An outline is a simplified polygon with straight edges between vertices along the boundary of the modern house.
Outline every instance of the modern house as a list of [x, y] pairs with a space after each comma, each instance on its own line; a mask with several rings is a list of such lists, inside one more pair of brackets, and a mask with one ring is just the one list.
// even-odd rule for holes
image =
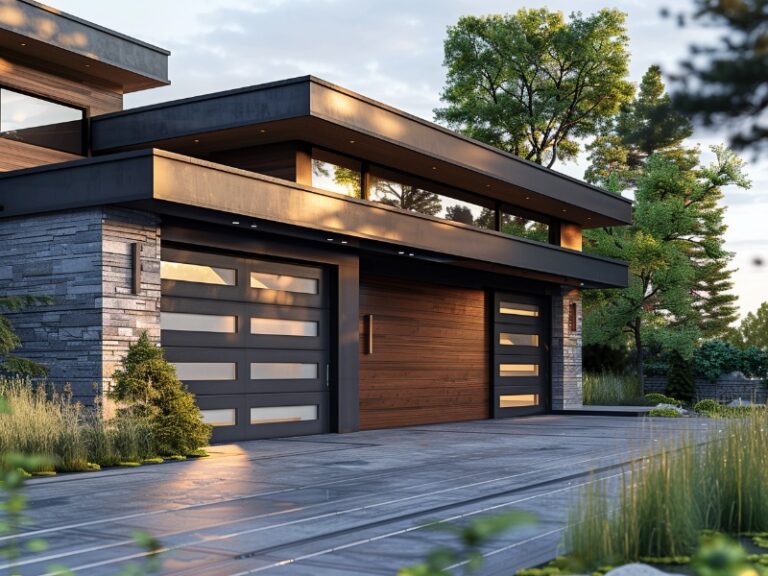
[[87, 402], [102, 391], [123, 354], [144, 329], [161, 344], [221, 441], [507, 417], [575, 408], [581, 405], [581, 290], [627, 285], [627, 264], [581, 252], [581, 235], [584, 228], [629, 224], [632, 210], [628, 200], [526, 161], [317, 78], [308, 76], [123, 111], [123, 94], [168, 84], [166, 51], [28, 0], [0, 0], [0, 295], [50, 295], [55, 302], [8, 315], [23, 342], [22, 355], [47, 365], [51, 382], [70, 383], [77, 398]]

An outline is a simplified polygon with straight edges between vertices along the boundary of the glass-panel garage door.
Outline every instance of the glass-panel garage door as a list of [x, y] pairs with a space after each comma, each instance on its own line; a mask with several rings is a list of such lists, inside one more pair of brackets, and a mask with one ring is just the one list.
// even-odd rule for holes
[[214, 442], [328, 432], [329, 365], [328, 344], [328, 298], [323, 268], [163, 247], [161, 267], [162, 289], [161, 314], [161, 338], [167, 359], [175, 365], [180, 378], [196, 396], [205, 420], [214, 426]]
[[494, 300], [493, 329], [494, 338], [492, 367], [494, 388], [493, 395], [493, 413], [495, 418], [541, 412], [547, 409], [549, 401], [547, 338], [548, 307], [546, 299], [508, 293], [496, 293]]

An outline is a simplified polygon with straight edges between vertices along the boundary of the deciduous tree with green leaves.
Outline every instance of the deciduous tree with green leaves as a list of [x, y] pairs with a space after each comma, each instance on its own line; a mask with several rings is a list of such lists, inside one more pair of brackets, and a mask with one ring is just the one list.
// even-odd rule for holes
[[[707, 245], [710, 240], [701, 238], [702, 228], [709, 216], [706, 199], [715, 196], [721, 187], [729, 185], [748, 186], [748, 182], [742, 172], [743, 161], [723, 147], [712, 147], [716, 160], [708, 166], [690, 166], [688, 155], [681, 159], [661, 154], [650, 156], [637, 182], [632, 226], [618, 228], [602, 228], [591, 231], [585, 238], [589, 251], [629, 261], [630, 281], [628, 288], [596, 291], [585, 300], [585, 344], [600, 344], [628, 337], [634, 346], [637, 372], [642, 382], [644, 378], [644, 351], [649, 345], [677, 351], [685, 358], [690, 358], [700, 333], [691, 289], [696, 279], [696, 268], [691, 256], [691, 246]], [[708, 249], [713, 255], [723, 247], [715, 242]]]
[[621, 105], [633, 98], [633, 86], [627, 79], [629, 61], [624, 13], [607, 8], [587, 17], [576, 11], [567, 21], [562, 13], [541, 9], [523, 9], [512, 15], [465, 16], [449, 29], [444, 45], [447, 79], [442, 98], [446, 106], [434, 111], [438, 120], [472, 137], [537, 163], [550, 167], [558, 160], [573, 160], [579, 152], [579, 138], [593, 135], [601, 122], [613, 116]]
[[744, 317], [739, 326], [735, 329], [730, 338], [732, 343], [741, 348], [757, 347], [764, 350], [768, 350], [768, 302], [763, 302], [755, 312], [750, 312]]

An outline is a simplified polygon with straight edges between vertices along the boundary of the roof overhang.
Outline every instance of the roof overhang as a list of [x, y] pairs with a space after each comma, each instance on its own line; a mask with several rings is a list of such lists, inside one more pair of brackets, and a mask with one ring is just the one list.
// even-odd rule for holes
[[527, 161], [324, 81], [310, 76], [112, 113], [94, 118], [92, 125], [92, 151], [97, 154], [155, 146], [203, 158], [211, 152], [288, 140], [299, 140], [326, 147], [367, 161], [395, 167], [406, 172], [536, 212], [589, 227], [623, 225], [631, 222], [631, 202], [627, 199]]
[[466, 266], [489, 265], [512, 273], [516, 270], [535, 274], [549, 282], [602, 287], [619, 287], [628, 284], [627, 263], [502, 234], [369, 202], [160, 150], [142, 150], [16, 171], [0, 175], [0, 218], [17, 217], [37, 213], [115, 204], [132, 206], [161, 214], [169, 214], [252, 230], [253, 225], [259, 233], [284, 233], [287, 227], [302, 231], [303, 238], [326, 243], [330, 237], [338, 245], [343, 238], [349, 250], [373, 248], [393, 254], [406, 251], [418, 258]]
[[113, 86], [125, 93], [169, 84], [167, 62], [170, 52], [94, 24], [31, 0], [0, 0], [0, 47], [6, 56], [39, 62], [79, 79], [90, 79]]

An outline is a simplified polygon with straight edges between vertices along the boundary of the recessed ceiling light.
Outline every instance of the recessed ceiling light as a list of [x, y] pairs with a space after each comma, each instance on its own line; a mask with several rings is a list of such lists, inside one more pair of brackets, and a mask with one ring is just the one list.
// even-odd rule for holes
[[258, 228], [258, 224], [251, 224], [250, 227], [253, 228]]
[[348, 244], [348, 241], [344, 240], [343, 241], [342, 239], [341, 244]]
[[414, 255], [414, 253], [409, 253], [409, 255], [408, 253], [409, 257], [413, 257]]
[[486, 188], [490, 188], [491, 186], [490, 184], [486, 184], [485, 186]]
[[587, 220], [591, 220], [592, 218], [591, 217], [587, 217]]
[[528, 196], [525, 197], [526, 200], [530, 200], [530, 197]]
[[431, 169], [433, 170], [437, 170], [437, 167], [436, 166], [432, 166]]
[[566, 209], [562, 209], [563, 214], [564, 213], [568, 211]]
[[22, 46], [23, 47], [27, 45], [26, 43], [22, 42], [21, 41], [20, 46]]
[[194, 139], [194, 143], [198, 143], [201, 141], [198, 139]]
[[350, 145], [351, 144], [355, 144], [356, 141], [354, 140], [349, 140]]
[[398, 255], [403, 255], [406, 253], [403, 251], [398, 251]]
[[87, 68], [90, 68], [91, 65], [89, 64], [85, 64], [86, 69]]
[[334, 238], [327, 238], [327, 241], [332, 242], [334, 241]]
[[232, 221], [232, 224], [235, 225], [239, 225], [240, 223], [241, 222], [234, 220], [236, 221]]
[[264, 129], [260, 129], [260, 133], [266, 133], [266, 130]]

